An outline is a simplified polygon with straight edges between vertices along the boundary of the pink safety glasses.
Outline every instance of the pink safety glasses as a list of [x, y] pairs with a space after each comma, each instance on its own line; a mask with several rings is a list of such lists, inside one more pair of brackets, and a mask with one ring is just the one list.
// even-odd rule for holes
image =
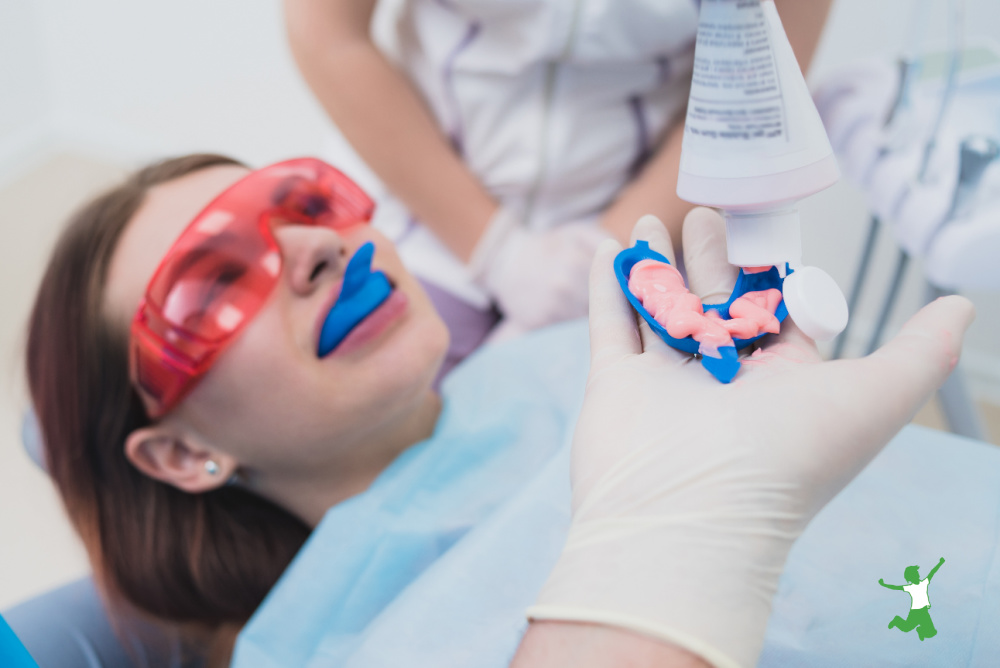
[[304, 158], [278, 163], [256, 171], [231, 186], [205, 207], [179, 236], [152, 277], [130, 328], [130, 375], [152, 418], [159, 418], [175, 406], [263, 306], [281, 276], [282, 258], [272, 232], [276, 224], [320, 225], [339, 230], [370, 221], [375, 204], [354, 182], [332, 166], [316, 159]]

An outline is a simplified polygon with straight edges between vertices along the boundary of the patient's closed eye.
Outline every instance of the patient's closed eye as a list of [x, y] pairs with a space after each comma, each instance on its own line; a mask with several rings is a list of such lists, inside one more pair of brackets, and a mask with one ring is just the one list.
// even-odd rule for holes
[[[203, 319], [213, 313], [220, 296], [233, 286], [246, 272], [246, 266], [239, 262], [226, 262], [219, 265], [217, 269], [204, 279], [196, 284], [202, 289], [197, 302], [193, 303], [184, 320], [186, 326], [196, 328]], [[223, 307], [229, 302], [219, 302]]]
[[202, 301], [203, 306], [207, 309], [218, 296], [230, 286], [238, 281], [246, 272], [246, 266], [241, 263], [235, 262], [227, 262], [219, 267], [213, 278], [207, 282], [208, 288], [205, 292]]

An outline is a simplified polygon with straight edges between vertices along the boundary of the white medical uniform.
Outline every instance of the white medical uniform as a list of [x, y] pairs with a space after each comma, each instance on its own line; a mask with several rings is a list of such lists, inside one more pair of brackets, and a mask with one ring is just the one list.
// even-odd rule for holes
[[[422, 94], [438, 122], [473, 173], [500, 202], [521, 216], [529, 228], [541, 230], [563, 223], [597, 218], [652, 150], [667, 125], [680, 116], [687, 100], [698, 14], [697, 0], [404, 0], [396, 14], [392, 32], [397, 61]], [[444, 289], [477, 308], [488, 307], [489, 297], [470, 281], [463, 265], [425, 228], [412, 219], [401, 203], [382, 200], [375, 222], [396, 243], [407, 266], [419, 277]]]

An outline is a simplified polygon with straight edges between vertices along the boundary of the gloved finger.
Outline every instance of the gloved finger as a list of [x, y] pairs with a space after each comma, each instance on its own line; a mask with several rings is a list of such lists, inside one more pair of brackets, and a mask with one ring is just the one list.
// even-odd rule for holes
[[685, 218], [682, 235], [683, 239], [683, 249], [690, 291], [700, 297], [704, 303], [711, 304], [724, 303], [729, 299], [736, 282], [739, 270], [728, 262], [726, 243], [725, 220], [714, 210], [702, 207], [698, 207], [689, 212]]
[[831, 423], [823, 427], [845, 434], [840, 443], [843, 453], [828, 453], [833, 462], [843, 461], [852, 474], [861, 469], [894, 434], [906, 424], [957, 365], [964, 334], [974, 317], [973, 304], [963, 297], [952, 296], [939, 299], [922, 309], [908, 321], [897, 335], [880, 349], [866, 358], [831, 362], [814, 367], [820, 377], [810, 381], [816, 390], [822, 391], [827, 407], [825, 415]]
[[676, 260], [670, 235], [666, 227], [660, 219], [653, 215], [645, 215], [640, 218], [633, 228], [631, 235], [631, 246], [639, 240], [647, 241], [651, 249], [663, 255], [676, 267]]
[[815, 488], [813, 511], [821, 507], [868, 464], [881, 449], [909, 420], [945, 379], [957, 362], [963, 335], [973, 317], [972, 304], [962, 297], [946, 297], [919, 311], [890, 342], [866, 358], [835, 361], [791, 369], [788, 373], [799, 374], [797, 381], [781, 383], [781, 392], [769, 397], [769, 403], [784, 406], [781, 431], [799, 432], [804, 447], [782, 452], [782, 462], [794, 471], [802, 483]]
[[975, 309], [968, 299], [958, 296], [950, 296], [939, 299], [922, 309], [909, 320], [898, 334], [880, 349], [862, 361], [872, 367], [890, 367], [901, 396], [908, 397], [914, 402], [922, 401], [923, 397], [941, 385], [958, 363], [964, 333], [975, 318]]
[[[660, 219], [653, 215], [645, 215], [638, 220], [632, 231], [631, 238], [632, 246], [639, 240], [647, 241], [651, 249], [663, 255], [676, 267], [676, 260], [669, 232]], [[659, 353], [672, 355], [679, 354], [658, 336], [644, 319], [638, 316], [640, 335], [644, 351], [655, 351]]]
[[589, 314], [591, 361], [591, 376], [627, 356], [640, 354], [643, 348], [636, 322], [635, 313], [622, 291], [615, 275], [613, 264], [617, 253], [621, 251], [621, 245], [613, 239], [608, 239], [599, 246], [591, 266], [589, 282], [590, 291]]

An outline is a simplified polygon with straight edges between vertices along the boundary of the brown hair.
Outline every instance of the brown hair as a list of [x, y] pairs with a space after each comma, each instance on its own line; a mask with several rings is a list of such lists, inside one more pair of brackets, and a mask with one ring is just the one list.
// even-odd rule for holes
[[238, 487], [228, 486], [203, 494], [189, 494], [140, 473], [124, 456], [124, 443], [129, 432], [152, 423], [128, 378], [127, 333], [102, 316], [102, 295], [111, 258], [119, 238], [151, 187], [205, 168], [240, 164], [224, 156], [201, 154], [166, 160], [138, 171], [119, 186], [94, 199], [75, 214], [57, 244], [43, 277], [30, 319], [27, 352], [27, 378], [44, 440], [47, 465], [71, 520], [84, 541], [98, 583], [112, 603], [125, 603], [164, 621], [193, 624], [208, 631], [243, 624], [255, 610], [310, 533], [306, 524], [275, 504]]

